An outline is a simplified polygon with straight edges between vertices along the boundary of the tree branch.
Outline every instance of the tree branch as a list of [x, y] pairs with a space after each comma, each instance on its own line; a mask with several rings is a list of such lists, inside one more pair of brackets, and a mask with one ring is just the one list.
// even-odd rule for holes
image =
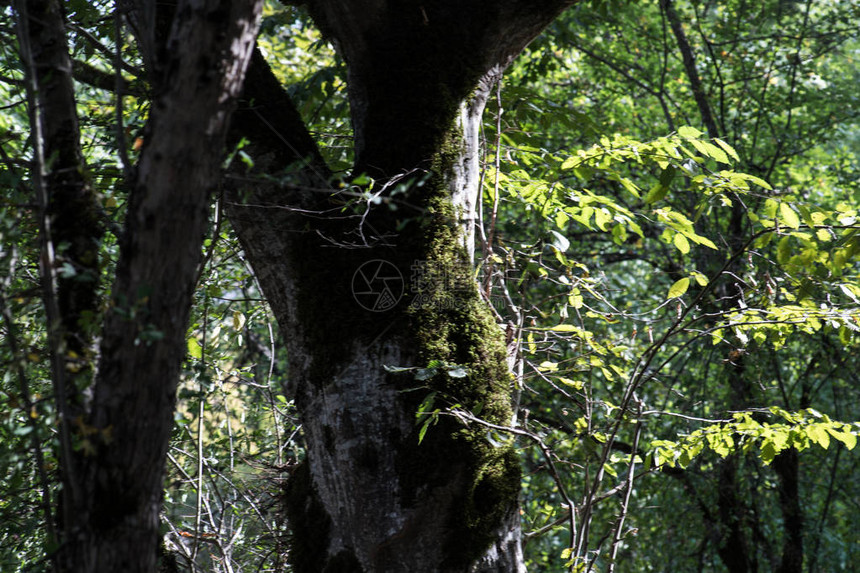
[[661, 7], [665, 13], [677, 42], [678, 47], [681, 52], [683, 63], [693, 95], [699, 111], [701, 119], [711, 138], [716, 138], [720, 136], [703, 84], [697, 71], [694, 54], [683, 28], [681, 20], [674, 8], [674, 0], [660, 0]]

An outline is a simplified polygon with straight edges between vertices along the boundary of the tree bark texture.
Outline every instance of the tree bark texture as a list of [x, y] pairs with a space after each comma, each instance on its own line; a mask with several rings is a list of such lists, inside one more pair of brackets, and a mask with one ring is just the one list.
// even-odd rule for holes
[[98, 301], [95, 285], [99, 275], [98, 250], [103, 230], [99, 220], [98, 207], [91, 188], [84, 175], [85, 166], [82, 155], [72, 76], [72, 63], [65, 40], [64, 23], [59, 2], [55, 0], [32, 0], [17, 3], [19, 16], [27, 19], [19, 24], [22, 48], [34, 90], [36, 109], [33, 119], [39, 124], [37, 145], [42, 148], [39, 154], [44, 160], [45, 216], [49, 221], [51, 242], [58, 248], [54, 255], [59, 266], [68, 264], [71, 271], [58, 278], [57, 293], [65, 350], [81, 358], [87, 352], [92, 334], [81, 327], [81, 320], [91, 320], [97, 309]]
[[[154, 572], [159, 544], [159, 525], [165, 457], [173, 422], [175, 390], [186, 349], [185, 335], [207, 221], [210, 193], [218, 184], [228, 119], [241, 88], [259, 23], [262, 1], [189, 0], [178, 3], [155, 87], [155, 97], [140, 162], [136, 168], [111, 303], [104, 320], [99, 362], [90, 408], [63, 422], [74, 425], [74, 455], [64, 460], [63, 521], [58, 557], [61, 572]], [[80, 176], [83, 172], [65, 34], [58, 3], [36, 1], [19, 4], [19, 15], [26, 18], [35, 63], [28, 66], [36, 81], [46, 151], [54, 171], [48, 171], [49, 220], [57, 231], [48, 240], [66, 240], [71, 246], [61, 253], [84, 271], [94, 268], [99, 236], [88, 188]], [[64, 332], [80, 333], [83, 312], [95, 310], [95, 280], [84, 293], [60, 287], [59, 312]], [[154, 10], [155, 2], [140, 2], [144, 12]], [[75, 348], [69, 340], [63, 348]]]
[[[308, 457], [292, 474], [286, 497], [293, 539], [291, 559], [295, 571], [523, 571], [518, 511], [519, 465], [513, 450], [489, 439], [485, 427], [465, 427], [443, 414], [419, 441], [416, 413], [421, 403], [433, 410], [459, 405], [497, 423], [509, 423], [511, 383], [502, 333], [479, 295], [472, 277], [471, 255], [479, 178], [480, 116], [494, 82], [516, 54], [570, 2], [388, 2], [383, 0], [317, 1], [308, 3], [313, 17], [347, 62], [356, 156], [353, 174], [373, 176], [376, 202], [358, 202], [335, 186], [297, 112], [263, 60], [255, 55], [246, 88], [246, 106], [236, 133], [252, 141], [258, 170], [289, 166], [290, 183], [235, 187], [228, 196], [227, 212], [284, 333], [290, 358], [289, 385], [301, 413]], [[360, 293], [373, 290], [385, 296], [372, 300]], [[435, 367], [416, 378], [417, 369]]]
[[[60, 406], [60, 457], [64, 466], [60, 478], [65, 492], [76, 489], [75, 476], [68, 463], [71, 458], [70, 427], [72, 420], [83, 412], [77, 389], [88, 386], [93, 372], [91, 366], [94, 329], [92, 323], [98, 308], [97, 286], [99, 273], [98, 250], [103, 230], [98, 218], [98, 208], [91, 188], [84, 176], [84, 165], [75, 105], [71, 60], [66, 43], [64, 23], [59, 1], [18, 1], [15, 6], [21, 59], [26, 73], [34, 152], [32, 180], [40, 210], [39, 223], [42, 253], [40, 266], [44, 304], [49, 325], [52, 374], [55, 398]], [[60, 266], [71, 270], [60, 277], [57, 272]]]

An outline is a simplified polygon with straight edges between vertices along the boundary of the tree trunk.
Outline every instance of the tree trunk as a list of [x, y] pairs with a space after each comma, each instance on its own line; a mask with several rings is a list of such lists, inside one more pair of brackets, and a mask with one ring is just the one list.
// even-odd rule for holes
[[[256, 35], [262, 0], [251, 0], [229, 3], [213, 0], [180, 1], [154, 88], [156, 94], [140, 163], [136, 170], [112, 295], [112, 305], [104, 320], [99, 366], [89, 410], [80, 409], [74, 420], [68, 418], [68, 402], [82, 405], [76, 387], [58, 396], [64, 426], [74, 425], [74, 453], [63, 459], [64, 495], [58, 570], [72, 572], [154, 572], [159, 544], [159, 523], [166, 451], [173, 424], [174, 395], [186, 349], [185, 335], [207, 221], [210, 193], [218, 183], [228, 118], [241, 87]], [[63, 22], [57, 2], [31, 2], [17, 6], [20, 20], [33, 27], [21, 34], [23, 46], [32, 45], [36, 61], [25, 62], [40, 105], [55, 94], [54, 105], [41, 110], [56, 123], [44, 125], [45, 148], [61, 159], [64, 171], [81, 174], [83, 168], [79, 154]], [[55, 250], [58, 237], [68, 236], [74, 255], [79, 243], [93, 250], [91, 227], [86, 221], [70, 221], [68, 214], [49, 211], [48, 224], [58, 223], [58, 233], [44, 237]], [[81, 308], [92, 311], [93, 285], [88, 299], [75, 295], [59, 299], [59, 321], [64, 333], [80, 332]], [[47, 178], [52, 206], [88, 204], [86, 191], [67, 191], [56, 178]], [[41, 82], [46, 67], [61, 86]], [[43, 282], [54, 284], [50, 265], [43, 274]], [[41, 154], [41, 173], [48, 173], [45, 154]], [[71, 342], [56, 347], [64, 351], [75, 349]], [[55, 130], [58, 117], [67, 121]]]
[[[357, 242], [359, 218], [315, 220], [314, 231], [294, 232], [308, 225], [308, 215], [268, 207], [279, 191], [258, 188], [246, 206], [229, 203], [231, 218], [289, 343], [291, 389], [301, 412], [308, 449], [307, 462], [291, 479], [288, 505], [294, 539], [291, 558], [296, 571], [354, 570], [377, 571], [465, 570], [516, 571], [521, 569], [517, 497], [519, 488], [518, 462], [511, 448], [490, 446], [480, 429], [466, 430], [447, 418], [429, 430], [419, 446], [415, 411], [432, 390], [439, 393], [436, 408], [459, 403], [472, 409], [484, 402], [483, 415], [499, 423], [509, 420], [509, 381], [501, 336], [471, 282], [459, 285], [455, 298], [444, 292], [417, 291], [409, 280], [414, 266], [448, 278], [470, 266], [450, 204], [440, 200], [411, 215], [416, 221], [392, 239], [396, 222], [390, 211], [371, 212], [363, 221], [366, 242]], [[363, 263], [371, 262], [364, 272], [375, 272], [378, 262], [385, 261], [396, 280], [394, 305], [377, 305], [360, 296], [353, 280]], [[443, 369], [431, 380], [417, 381], [412, 372], [390, 373], [385, 367], [422, 367], [434, 359], [468, 366], [469, 377], [454, 379]], [[454, 180], [432, 175], [421, 187], [437, 186], [437, 193], [449, 197]], [[409, 305], [420, 295], [427, 305]]]
[[502, 334], [476, 290], [471, 262], [478, 183], [480, 115], [495, 80], [512, 58], [569, 2], [448, 2], [425, 4], [365, 1], [313, 1], [309, 7], [321, 29], [332, 38], [347, 63], [356, 155], [354, 173], [373, 176], [375, 201], [359, 202], [329, 185], [328, 172], [290, 101], [259, 57], [251, 68], [245, 99], [255, 103], [238, 130], [254, 143], [257, 168], [292, 165], [293, 180], [280, 188], [267, 183], [230, 192], [227, 211], [286, 337], [290, 361], [290, 387], [301, 413], [308, 457], [291, 477], [287, 500], [293, 538], [291, 558], [295, 571], [523, 571], [518, 510], [519, 464], [512, 447], [480, 426], [465, 427], [443, 412], [419, 439], [425, 418], [415, 418], [418, 409], [468, 408], [489, 421], [505, 424], [510, 420], [511, 382]]
[[[72, 464], [71, 423], [84, 412], [80, 390], [90, 385], [93, 373], [94, 319], [98, 311], [99, 250], [103, 229], [98, 218], [98, 207], [92, 189], [86, 179], [71, 71], [72, 67], [65, 36], [65, 28], [60, 3], [55, 0], [31, 1], [19, 0], [15, 5], [20, 54], [26, 77], [34, 157], [31, 178], [40, 209], [39, 222], [41, 247], [40, 268], [43, 298], [48, 327], [52, 378], [55, 400], [59, 406], [60, 478], [66, 496], [78, 488]], [[67, 527], [73, 518], [70, 505], [62, 504], [66, 514], [57, 517], [61, 527]], [[56, 543], [53, 523], [48, 523], [50, 543]], [[72, 269], [59, 277], [58, 268]]]
[[789, 449], [779, 454], [772, 462], [779, 481], [778, 492], [781, 511], [783, 518], [783, 541], [782, 558], [776, 573], [801, 573], [803, 566], [803, 534], [804, 524], [803, 513], [800, 503], [799, 480], [799, 455], [796, 449]]

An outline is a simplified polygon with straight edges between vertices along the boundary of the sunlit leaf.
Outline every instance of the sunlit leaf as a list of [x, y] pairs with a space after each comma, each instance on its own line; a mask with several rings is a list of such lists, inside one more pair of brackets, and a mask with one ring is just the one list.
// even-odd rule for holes
[[670, 288], [668, 292], [667, 298], [671, 299], [683, 296], [687, 292], [690, 282], [690, 277], [685, 277], [675, 282]]
[[800, 220], [797, 213], [794, 211], [788, 203], [781, 203], [779, 207], [780, 215], [780, 219], [784, 224], [793, 229], [798, 229], [800, 225]]
[[678, 233], [674, 236], [673, 241], [674, 244], [679, 250], [683, 255], [689, 253], [690, 249], [689, 241], [687, 239], [683, 234]]

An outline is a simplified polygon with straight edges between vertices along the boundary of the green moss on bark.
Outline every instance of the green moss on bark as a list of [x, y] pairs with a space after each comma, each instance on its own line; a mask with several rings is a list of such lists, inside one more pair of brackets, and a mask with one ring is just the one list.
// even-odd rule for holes
[[[449, 279], [445, 285], [434, 284], [424, 292], [416, 293], [419, 303], [409, 310], [410, 328], [417, 342], [419, 365], [427, 365], [434, 361], [465, 366], [466, 377], [453, 377], [443, 371], [428, 382], [429, 391], [435, 391], [443, 399], [479, 414], [484, 420], [505, 425], [511, 418], [511, 376], [508, 370], [502, 334], [470, 275], [454, 293], [444, 289], [465, 268], [471, 270], [470, 258], [461, 245], [456, 213], [450, 201], [444, 176], [436, 175], [435, 192], [428, 197], [420, 234], [423, 240], [423, 263], [431, 274]], [[403, 444], [399, 458], [401, 480], [408, 499], [425, 487], [444, 486], [456, 480], [462, 493], [454, 498], [445, 542], [448, 568], [466, 567], [482, 556], [498, 535], [506, 517], [516, 510], [521, 477], [518, 459], [511, 446], [495, 446], [487, 440], [485, 426], [464, 427], [449, 418], [429, 429], [422, 444], [416, 447], [417, 431]], [[434, 160], [434, 173], [447, 174], [459, 153], [459, 134], [453, 131]], [[416, 405], [424, 397], [415, 395]]]

